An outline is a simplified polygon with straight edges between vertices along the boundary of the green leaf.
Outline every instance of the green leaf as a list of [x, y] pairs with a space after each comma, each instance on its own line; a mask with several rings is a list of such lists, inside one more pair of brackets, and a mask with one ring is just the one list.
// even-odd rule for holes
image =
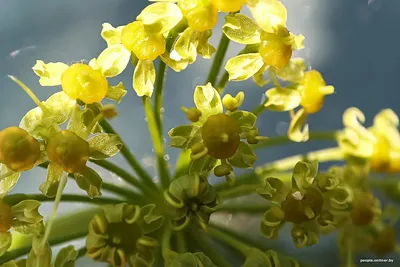
[[39, 237], [37, 237], [33, 239], [32, 248], [28, 256], [27, 261], [26, 263], [28, 267], [51, 267], [52, 251], [48, 243], [46, 242], [45, 246], [43, 247], [41, 243], [42, 243], [42, 239]]
[[299, 83], [303, 80], [304, 76], [304, 71], [306, 68], [305, 63], [303, 58], [292, 58], [286, 66], [275, 71], [276, 76], [282, 80], [294, 83]]
[[24, 200], [13, 206], [11, 208], [13, 216], [16, 220], [23, 222], [34, 224], [41, 222], [44, 218], [40, 215], [38, 210], [40, 206], [40, 202], [35, 200]]
[[200, 127], [193, 125], [184, 125], [182, 126], [178, 126], [172, 129], [168, 132], [169, 137], [170, 136], [171, 140], [169, 146], [174, 147], [185, 149], [190, 147], [194, 140], [195, 139], [199, 139], [194, 137], [199, 134]]
[[96, 64], [105, 77], [114, 77], [118, 75], [124, 71], [128, 64], [130, 59], [131, 53], [121, 44], [115, 44], [110, 46], [103, 51], [98, 57], [96, 61]]
[[150, 204], [140, 208], [140, 214], [142, 218], [139, 222], [141, 226], [141, 228], [144, 232], [144, 234], [148, 234], [160, 229], [164, 222], [164, 217], [160, 215], [156, 214], [155, 208], [155, 204]]
[[222, 28], [223, 31], [227, 37], [231, 40], [241, 44], [254, 44], [262, 42], [260, 38], [261, 33], [260, 29], [256, 23], [251, 19], [245, 15], [238, 13], [236, 14], [231, 14], [225, 17], [225, 23]]
[[122, 140], [121, 140], [119, 135], [102, 133], [92, 137], [88, 140], [89, 145], [90, 149], [90, 157], [93, 159], [103, 159], [114, 156], [115, 155], [120, 151], [123, 145]]
[[24, 235], [36, 235], [34, 236], [40, 235], [44, 233], [44, 226], [43, 221], [36, 223], [30, 223], [19, 221], [17, 220], [12, 223], [12, 229], [15, 231]]
[[287, 15], [287, 11], [285, 7], [281, 1], [277, 0], [251, 0], [247, 3], [253, 16], [258, 25], [266, 32], [273, 33], [277, 27], [286, 27]]
[[123, 26], [119, 26], [116, 28], [115, 28], [109, 23], [103, 23], [102, 25], [102, 29], [101, 34], [102, 38], [107, 42], [107, 46], [111, 46], [116, 44], [120, 44], [121, 43], [121, 39], [122, 29], [125, 27]]
[[121, 82], [120, 81], [117, 85], [113, 86], [109, 86], [108, 89], [107, 93], [106, 98], [116, 101], [118, 103], [120, 103], [123, 98], [127, 93], [127, 91], [125, 88], [124, 84]]
[[307, 162], [303, 161], [299, 161], [295, 166], [293, 170], [293, 178], [299, 190], [303, 192], [303, 190], [311, 186], [313, 183], [318, 173], [318, 163], [317, 161]]
[[170, 53], [167, 50], [165, 53], [160, 56], [161, 60], [166, 64], [172, 69], [176, 72], [179, 72], [186, 69], [189, 64], [189, 60], [185, 59], [183, 59], [177, 58], [180, 60], [176, 60], [172, 58]]
[[209, 59], [216, 50], [213, 46], [208, 43], [208, 41], [212, 34], [212, 30], [208, 30], [203, 32], [198, 32], [188, 27], [178, 38], [176, 41], [170, 56], [173, 59], [179, 61], [183, 60], [187, 60], [191, 64], [196, 60], [197, 54], [201, 55], [204, 58]]
[[228, 162], [233, 166], [239, 168], [251, 168], [255, 165], [254, 164], [257, 159], [257, 157], [254, 152], [251, 146], [248, 144], [244, 142], [240, 142], [239, 148], [238, 149], [234, 156], [228, 159]]
[[35, 65], [32, 68], [36, 75], [40, 77], [39, 83], [43, 86], [53, 86], [60, 85], [61, 83], [61, 77], [62, 73], [69, 67], [66, 64], [59, 62], [54, 63], [52, 62], [46, 64], [41, 60], [37, 60]]
[[295, 142], [304, 142], [308, 140], [309, 138], [309, 127], [307, 123], [307, 113], [303, 110], [305, 109], [300, 109], [294, 116], [291, 121], [289, 127], [288, 131], [288, 135], [289, 139]]
[[59, 252], [55, 260], [53, 267], [74, 267], [75, 265], [75, 261], [78, 255], [78, 253], [74, 248], [74, 246], [67, 246], [69, 247], [62, 248]]
[[149, 60], [139, 60], [134, 71], [133, 78], [133, 88], [139, 97], [140, 96], [146, 96], [151, 97], [152, 94], [154, 89], [155, 75], [155, 70], [153, 62]]
[[92, 169], [88, 167], [87, 166], [84, 170], [78, 173], [74, 173], [74, 176], [78, 186], [83, 190], [87, 192], [88, 195], [90, 199], [101, 196], [101, 187], [103, 182], [102, 179], [97, 172]]
[[269, 201], [279, 202], [283, 201], [286, 197], [287, 193], [287, 189], [284, 184], [280, 179], [272, 177], [269, 177], [264, 180], [264, 187], [256, 190], [259, 195], [265, 199]]
[[41, 184], [39, 188], [42, 193], [49, 198], [52, 198], [56, 196], [57, 191], [63, 170], [63, 169], [51, 162], [47, 168], [47, 177], [45, 182]]
[[244, 132], [246, 132], [254, 128], [255, 124], [256, 124], [257, 116], [250, 112], [246, 111], [237, 110], [229, 114], [230, 117], [234, 119], [237, 124], [241, 129]]
[[264, 61], [259, 53], [251, 53], [249, 54], [245, 54], [234, 57], [228, 60], [227, 65], [226, 63], [225, 69], [229, 74], [229, 81], [241, 81], [246, 80], [256, 74], [264, 65]]
[[147, 32], [155, 33], [164, 33], [169, 31], [179, 23], [183, 17], [182, 13], [178, 5], [172, 3], [164, 2], [159, 2], [150, 5], [143, 9], [141, 13], [137, 17], [137, 21], [142, 21], [144, 25]]
[[253, 248], [249, 250], [248, 254], [246, 254], [246, 260], [242, 267], [271, 267], [275, 266], [274, 264], [273, 266], [270, 260], [266, 254], [259, 250], [254, 248]]
[[217, 159], [214, 158], [207, 155], [205, 156], [200, 158], [192, 161], [190, 166], [189, 169], [189, 174], [193, 174], [197, 173], [208, 172], [212, 170], [215, 166], [217, 162]]
[[46, 108], [48, 110], [44, 113], [40, 107], [37, 107], [27, 112], [20, 122], [19, 127], [25, 130], [35, 137], [46, 137], [55, 132], [56, 131], [53, 126], [53, 124], [62, 124], [66, 122], [71, 115], [76, 102], [69, 97], [63, 92], [57, 92], [49, 97], [46, 101], [42, 102]]
[[267, 101], [265, 104], [265, 108], [266, 107], [273, 111], [277, 111], [279, 112], [292, 110], [296, 108], [300, 105], [301, 99], [301, 95], [299, 91], [287, 88], [273, 88], [266, 91]]
[[21, 174], [17, 172], [12, 172], [12, 171], [8, 169], [6, 165], [0, 163], [0, 178], [2, 175], [2, 179], [0, 179], [0, 199], [1, 199], [10, 191], [14, 188], [18, 181]]
[[209, 116], [222, 113], [223, 111], [223, 107], [220, 95], [216, 89], [210, 84], [212, 83], [208, 83], [204, 86], [196, 86], [194, 93], [194, 102], [197, 109], [201, 111], [202, 115], [199, 122], [204, 122]]
[[4, 232], [6, 233], [0, 232], [0, 256], [2, 255], [8, 250], [11, 245], [12, 240], [12, 236], [10, 232]]

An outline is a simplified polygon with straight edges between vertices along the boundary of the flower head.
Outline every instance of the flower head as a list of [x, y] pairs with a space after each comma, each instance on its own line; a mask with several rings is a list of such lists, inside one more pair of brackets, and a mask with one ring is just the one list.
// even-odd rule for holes
[[[257, 143], [262, 137], [258, 136], [258, 131], [255, 125], [257, 117], [251, 112], [236, 110], [243, 101], [244, 94], [240, 93], [234, 98], [228, 95], [223, 102], [218, 92], [208, 82], [208, 85], [195, 87], [194, 100], [198, 112], [196, 117], [191, 116], [194, 114], [192, 109], [182, 108], [188, 114], [188, 118], [194, 118], [195, 124], [176, 127], [169, 132], [171, 139], [171, 146], [177, 147], [185, 149], [190, 148], [192, 152], [191, 154], [192, 162], [190, 169], [190, 173], [200, 173], [212, 170], [216, 164], [217, 160], [221, 160], [221, 164], [214, 169], [214, 174], [218, 176], [224, 176], [228, 179], [232, 179], [231, 171], [233, 166], [240, 168], [251, 168], [256, 159], [254, 152], [249, 144]], [[223, 103], [228, 110], [233, 110], [223, 113]], [[247, 139], [247, 143], [240, 140]]]
[[95, 261], [107, 262], [117, 267], [124, 267], [128, 264], [131, 266], [153, 266], [155, 259], [153, 253], [153, 249], [158, 246], [158, 242], [148, 235], [160, 228], [163, 222], [163, 218], [153, 214], [154, 205], [145, 206], [141, 208], [137, 206], [122, 203], [117, 205], [107, 205], [103, 207], [104, 212], [95, 216], [89, 225], [89, 233], [86, 241], [87, 255]]

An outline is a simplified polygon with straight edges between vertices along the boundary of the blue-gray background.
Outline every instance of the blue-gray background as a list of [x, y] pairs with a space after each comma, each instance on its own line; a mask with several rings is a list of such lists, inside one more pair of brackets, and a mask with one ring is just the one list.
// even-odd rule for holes
[[[311, 131], [336, 129], [342, 127], [341, 116], [346, 107], [357, 106], [364, 112], [370, 124], [375, 113], [384, 108], [391, 108], [399, 114], [400, 91], [398, 80], [400, 65], [400, 0], [376, 0], [368, 5], [368, 0], [285, 0], [289, 16], [289, 29], [295, 33], [302, 33], [306, 38], [305, 43], [306, 49], [298, 54], [304, 57], [308, 64], [322, 73], [327, 83], [335, 86], [337, 92], [328, 98], [323, 110], [310, 119]], [[148, 2], [143, 0], [0, 0], [0, 128], [18, 124], [21, 117], [35, 105], [25, 93], [7, 78], [7, 74], [15, 75], [27, 84], [43, 100], [60, 88], [41, 88], [35, 75], [31, 69], [36, 60], [71, 63], [82, 59], [89, 60], [99, 54], [105, 47], [105, 42], [100, 38], [101, 24], [106, 21], [115, 26], [130, 23]], [[122, 80], [130, 91], [119, 107], [120, 116], [112, 123], [138, 158], [152, 171], [154, 157], [140, 100], [130, 88], [132, 69], [128, 68], [118, 79]], [[181, 105], [192, 106], [194, 86], [203, 83], [211, 62], [200, 59], [182, 73], [168, 72], [165, 99], [165, 131], [177, 125], [186, 123], [185, 116], [178, 110]], [[281, 250], [319, 266], [338, 267], [336, 239], [332, 236], [317, 246], [299, 251], [294, 248], [288, 235], [283, 235], [277, 244]], [[266, 113], [258, 119], [262, 134], [272, 136], [284, 133], [288, 120], [288, 114]], [[326, 144], [307, 144], [270, 149], [260, 154], [260, 164], [274, 159], [319, 148]], [[252, 81], [229, 84], [228, 91], [233, 94], [243, 89], [246, 93], [244, 108], [249, 109], [260, 103], [264, 89], [257, 88]], [[45, 178], [45, 171], [35, 170], [23, 175], [14, 192], [25, 192], [38, 193], [37, 187]], [[252, 227], [258, 228], [258, 221], [240, 216], [232, 218], [230, 225], [243, 228]], [[105, 172], [100, 172], [106, 180], [122, 184], [118, 179]], [[84, 207], [77, 204], [62, 204], [62, 211]], [[230, 45], [229, 57], [236, 54], [241, 48], [236, 45]], [[171, 164], [176, 159], [177, 151], [170, 149], [168, 152]], [[92, 266], [90, 260], [81, 260], [77, 266]], [[221, 32], [216, 32], [211, 41], [216, 46]], [[48, 213], [52, 205], [44, 204], [43, 211]], [[78, 191], [75, 185], [68, 185], [68, 191]], [[113, 161], [126, 166], [119, 156]]]

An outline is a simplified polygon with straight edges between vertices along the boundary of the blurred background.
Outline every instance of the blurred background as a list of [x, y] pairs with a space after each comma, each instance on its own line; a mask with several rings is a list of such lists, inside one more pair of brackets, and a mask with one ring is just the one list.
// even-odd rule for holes
[[[321, 71], [327, 83], [335, 86], [336, 94], [327, 97], [323, 110], [312, 116], [309, 121], [311, 131], [334, 130], [342, 127], [342, 114], [347, 107], [356, 106], [366, 114], [368, 126], [372, 123], [373, 116], [382, 109], [391, 108], [400, 115], [400, 87], [397, 79], [400, 68], [399, 30], [400, 20], [400, 0], [284, 0], [288, 13], [289, 30], [296, 34], [304, 34], [306, 48], [297, 54], [305, 58], [307, 65]], [[15, 76], [25, 83], [43, 100], [60, 89], [56, 87], [40, 87], [37, 77], [31, 69], [37, 59], [47, 62], [64, 62], [69, 64], [83, 59], [87, 61], [99, 54], [106, 46], [100, 35], [101, 23], [108, 22], [115, 26], [124, 25], [134, 20], [138, 14], [149, 3], [144, 0], [30, 0], [0, 0], [0, 128], [17, 125], [26, 112], [35, 106], [29, 97], [7, 77], [8, 73]], [[118, 108], [120, 116], [111, 122], [131, 149], [156, 179], [154, 154], [147, 130], [141, 99], [131, 89], [133, 67], [129, 68], [113, 82], [123, 81], [128, 90], [128, 94]], [[197, 62], [181, 73], [168, 72], [166, 84], [164, 123], [165, 133], [173, 127], [186, 123], [185, 115], [179, 109], [180, 105], [193, 106], [193, 91], [195, 86], [204, 84], [211, 62], [198, 58]], [[336, 235], [323, 236], [320, 244], [307, 249], [297, 250], [292, 243], [289, 233], [285, 233], [275, 242], [269, 242], [274, 248], [318, 266], [339, 267]], [[267, 149], [259, 153], [259, 164], [287, 156], [313, 150], [335, 144], [318, 142], [292, 145]], [[267, 136], [285, 135], [289, 120], [288, 114], [266, 112], [259, 117], [260, 132]], [[246, 93], [244, 109], [250, 110], [261, 102], [266, 88], [259, 88], [250, 80], [246, 82], [228, 84], [227, 92], [233, 95], [242, 90]], [[13, 193], [38, 193], [38, 186], [47, 177], [44, 170], [33, 170], [23, 174]], [[233, 216], [215, 216], [214, 220], [227, 220], [232, 227], [244, 229], [259, 229], [259, 219], [241, 215]], [[84, 208], [84, 204], [61, 204], [60, 213]], [[99, 170], [103, 178], [116, 184], [124, 184], [118, 178], [105, 171]], [[236, 55], [242, 47], [231, 43], [228, 54], [229, 58]], [[172, 167], [179, 151], [174, 149], [168, 149], [168, 157]], [[217, 29], [210, 41], [216, 47], [221, 34]], [[94, 266], [90, 259], [82, 259], [76, 266]], [[69, 183], [66, 191], [82, 193], [75, 184]], [[41, 209], [42, 213], [49, 214], [52, 204], [47, 202]], [[128, 167], [123, 159], [118, 156], [112, 159], [123, 167]], [[395, 254], [387, 257], [400, 260]], [[251, 234], [256, 237], [258, 230]], [[224, 20], [220, 16], [219, 25]]]

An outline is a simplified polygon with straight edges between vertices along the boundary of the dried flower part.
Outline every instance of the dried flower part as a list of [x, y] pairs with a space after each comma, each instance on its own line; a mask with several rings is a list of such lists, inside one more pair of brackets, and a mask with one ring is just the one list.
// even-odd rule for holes
[[370, 250], [378, 255], [376, 256], [383, 256], [394, 251], [396, 247], [397, 242], [396, 237], [396, 231], [394, 228], [390, 227], [385, 227], [383, 230], [378, 233], [378, 237], [376, 238], [371, 246]]
[[16, 127], [9, 127], [0, 131], [0, 162], [4, 164], [11, 170], [17, 172], [21, 172], [29, 170], [33, 168], [35, 164], [39, 159], [41, 154], [39, 142], [34, 138], [26, 131], [20, 128]]
[[84, 169], [89, 158], [89, 144], [72, 131], [65, 130], [57, 133], [51, 137], [47, 145], [47, 152], [49, 160], [55, 164], [59, 166], [65, 171], [71, 173], [79, 172]]
[[175, 208], [172, 218], [175, 230], [180, 230], [185, 228], [190, 224], [194, 223], [201, 226], [203, 228], [205, 228], [209, 221], [211, 214], [216, 210], [214, 209], [219, 203], [219, 199], [215, 190], [203, 177], [186, 175], [187, 176], [182, 176], [174, 180], [170, 185], [168, 190], [164, 192], [164, 197], [169, 205]]
[[292, 192], [287, 195], [286, 199], [281, 206], [285, 213], [285, 220], [298, 224], [309, 221], [313, 220], [315, 218], [321, 213], [324, 201], [321, 193], [318, 189], [312, 188], [307, 188], [303, 194], [298, 191], [293, 193]]
[[213, 1], [209, 0], [179, 0], [178, 5], [181, 9], [184, 16], [187, 19], [189, 27], [197, 31], [202, 32], [211, 29], [216, 25], [218, 17], [218, 9], [213, 5]]
[[126, 49], [133, 52], [139, 60], [155, 60], [157, 57], [165, 52], [166, 42], [164, 36], [160, 33], [150, 33], [146, 31], [144, 26], [141, 21], [135, 21], [125, 26], [122, 31], [121, 40]]
[[0, 201], [0, 233], [4, 233], [8, 231], [11, 227], [12, 222], [13, 218], [11, 209], [12, 208]]
[[63, 91], [70, 97], [73, 99], [78, 99], [82, 101], [87, 104], [91, 104], [97, 102], [101, 102], [106, 95], [108, 90], [108, 82], [105, 76], [98, 70], [94, 69], [88, 65], [79, 63], [70, 66], [62, 73], [61, 78], [61, 83]]
[[241, 131], [240, 128], [235, 121], [229, 115], [223, 114], [217, 114], [209, 117], [202, 127], [201, 131], [203, 140], [207, 149], [209, 155], [217, 159], [225, 159], [233, 156], [236, 152], [239, 146], [240, 142], [240, 135]]
[[352, 209], [350, 214], [353, 224], [360, 226], [364, 226], [372, 223], [374, 219], [377, 214], [376, 209], [377, 211], [377, 207], [376, 198], [369, 192], [357, 192], [354, 197], [352, 204]]
[[156, 219], [152, 213], [153, 207], [146, 206], [141, 208], [137, 206], [125, 204], [107, 205], [103, 207], [105, 213], [95, 215], [89, 226], [89, 233], [86, 241], [87, 251], [87, 255], [95, 261], [107, 262], [113, 266], [118, 267], [124, 267], [128, 264], [131, 266], [151, 266], [154, 262], [154, 257], [151, 250], [158, 245], [157, 241], [147, 236], [147, 234], [156, 230], [162, 225], [162, 220]]

